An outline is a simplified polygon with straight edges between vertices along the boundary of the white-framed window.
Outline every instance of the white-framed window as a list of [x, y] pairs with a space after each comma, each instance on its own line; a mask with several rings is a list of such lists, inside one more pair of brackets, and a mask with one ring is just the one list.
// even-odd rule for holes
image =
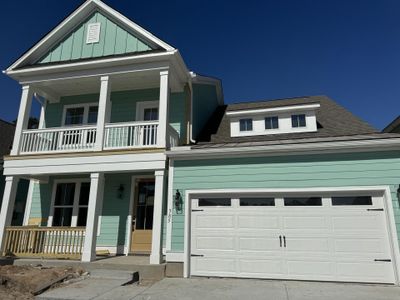
[[98, 103], [85, 103], [87, 104], [65, 105], [64, 107], [63, 114], [63, 118], [62, 122], [63, 126], [71, 126], [91, 124], [96, 124], [98, 115]]
[[291, 116], [292, 124], [292, 126], [293, 128], [306, 127], [306, 115], [304, 114], [296, 114]]
[[278, 116], [272, 116], [270, 117], [265, 117], [265, 128], [266, 130], [273, 129], [278, 129], [279, 127], [279, 120]]
[[139, 101], [141, 102], [137, 102], [136, 109], [136, 120], [139, 121], [155, 121], [159, 120], [159, 101]]
[[86, 226], [88, 207], [90, 188], [90, 179], [71, 179], [69, 180], [58, 180], [54, 182], [52, 198], [48, 223], [48, 227], [56, 226], [71, 227]]
[[240, 119], [239, 122], [240, 130], [241, 132], [246, 131], [252, 131], [253, 129], [253, 119], [249, 118], [244, 118], [246, 119]]

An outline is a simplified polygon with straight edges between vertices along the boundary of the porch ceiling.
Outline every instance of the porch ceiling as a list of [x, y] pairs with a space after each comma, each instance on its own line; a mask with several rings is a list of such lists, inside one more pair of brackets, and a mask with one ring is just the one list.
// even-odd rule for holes
[[[86, 77], [82, 78], [79, 78], [39, 82], [34, 85], [39, 94], [53, 101], [60, 98], [58, 97], [87, 94], [99, 93], [100, 89], [100, 77]], [[111, 91], [117, 91], [130, 90], [159, 87], [160, 79], [159, 71], [152, 70], [147, 72], [135, 73], [131, 73], [115, 75], [111, 76]]]

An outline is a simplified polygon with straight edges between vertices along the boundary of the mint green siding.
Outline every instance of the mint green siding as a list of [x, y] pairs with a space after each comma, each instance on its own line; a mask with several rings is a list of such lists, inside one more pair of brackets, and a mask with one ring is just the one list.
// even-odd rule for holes
[[[372, 186], [381, 185], [390, 186], [398, 233], [400, 234], [400, 217], [399, 200], [396, 192], [400, 183], [400, 154], [393, 152], [380, 153], [329, 154], [324, 155], [275, 157], [241, 158], [187, 161], [175, 161], [173, 190], [179, 189], [183, 196], [186, 190], [195, 189], [275, 188], [339, 187], [352, 186]], [[174, 213], [172, 228], [172, 251], [183, 251], [184, 221], [184, 213]]]
[[32, 218], [41, 218], [42, 220], [41, 226], [47, 226], [47, 221], [50, 211], [51, 200], [53, 180], [49, 180], [49, 183], [35, 183], [34, 185], [32, 197], [31, 209], [29, 217]]
[[[47, 53], [39, 60], [38, 64], [53, 62], [58, 62], [89, 58], [103, 57], [113, 55], [142, 52], [152, 50], [152, 47], [138, 38], [132, 33], [126, 30], [109, 19], [97, 11], [84, 22], [67, 35], [62, 41], [58, 43]], [[92, 23], [100, 23], [100, 38], [98, 43], [88, 44], [86, 42], [88, 25]]]
[[[116, 91], [111, 93], [111, 123], [126, 122], [136, 121], [136, 108], [138, 102], [147, 101], [159, 101], [159, 88], [153, 88], [151, 89], [142, 89], [126, 91]], [[79, 95], [62, 97], [58, 103], [48, 103], [46, 107], [45, 118], [45, 126], [48, 128], [62, 126], [63, 110], [65, 105], [69, 105], [89, 103], [98, 103], [99, 99], [99, 94], [86, 94], [84, 95]], [[169, 111], [170, 115], [170, 125], [179, 133], [184, 137], [186, 134], [186, 109], [185, 92], [180, 93], [172, 93], [170, 97], [170, 107]]]
[[206, 123], [214, 112], [218, 105], [218, 100], [216, 87], [215, 85], [197, 84], [193, 84], [193, 122], [193, 134], [194, 140], [204, 127]]

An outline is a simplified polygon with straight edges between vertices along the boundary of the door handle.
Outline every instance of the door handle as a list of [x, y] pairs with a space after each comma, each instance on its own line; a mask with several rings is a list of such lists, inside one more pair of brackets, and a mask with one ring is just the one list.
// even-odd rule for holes
[[284, 246], [285, 248], [286, 246], [286, 236], [283, 236]]
[[280, 243], [280, 247], [282, 247], [282, 236], [280, 234], [279, 239]]

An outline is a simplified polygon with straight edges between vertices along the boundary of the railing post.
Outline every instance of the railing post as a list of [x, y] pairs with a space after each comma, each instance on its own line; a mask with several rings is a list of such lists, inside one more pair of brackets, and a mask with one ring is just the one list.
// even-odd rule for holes
[[159, 109], [159, 123], [157, 133], [157, 146], [164, 148], [166, 147], [167, 129], [167, 125], [169, 122], [169, 93], [170, 95], [169, 88], [169, 71], [160, 71], [160, 86]]
[[110, 121], [110, 111], [111, 107], [110, 103], [111, 89], [111, 82], [109, 76], [104, 76], [100, 78], [101, 82], [100, 91], [99, 101], [98, 114], [97, 125], [96, 136], [95, 151], [99, 151], [103, 150], [104, 143], [105, 129], [105, 124]]
[[14, 206], [17, 189], [19, 180], [19, 178], [14, 176], [7, 176], [5, 180], [5, 184], [3, 197], [0, 214], [0, 250], [3, 251], [5, 239], [6, 227], [11, 225], [12, 217]]
[[22, 141], [22, 136], [23, 130], [26, 130], [28, 128], [29, 118], [32, 102], [33, 91], [31, 86], [27, 85], [22, 87], [22, 92], [20, 105], [18, 115], [15, 131], [14, 139], [12, 148], [11, 155], [18, 155], [20, 150], [20, 146]]

